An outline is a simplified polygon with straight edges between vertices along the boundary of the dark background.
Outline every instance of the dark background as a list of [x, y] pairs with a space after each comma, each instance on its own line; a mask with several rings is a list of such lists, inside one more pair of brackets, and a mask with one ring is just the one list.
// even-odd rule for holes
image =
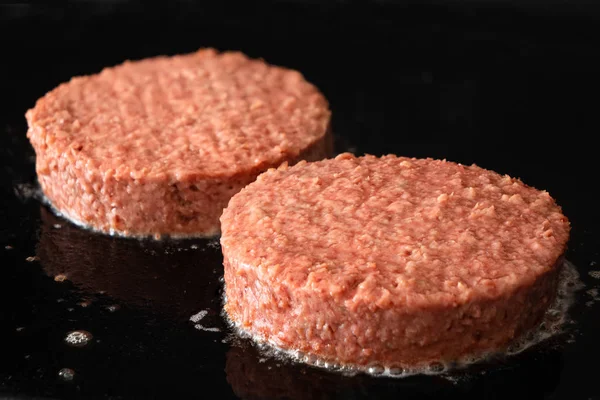
[[[37, 5], [0, 5], [0, 165], [2, 169], [0, 200], [0, 330], [0, 393], [24, 396], [118, 398], [171, 397], [206, 397], [211, 389], [221, 398], [354, 398], [441, 397], [498, 398], [515, 397], [565, 399], [600, 398], [600, 389], [595, 381], [600, 350], [597, 305], [585, 306], [596, 281], [587, 274], [599, 260], [600, 238], [597, 192], [600, 70], [600, 5], [596, 2], [491, 1], [375, 2], [326, 1], [224, 2], [212, 4], [178, 1], [151, 6], [129, 1], [71, 2], [60, 8]], [[223, 343], [227, 331], [219, 315], [220, 249], [207, 241], [157, 243], [132, 241], [93, 235], [56, 219], [25, 193], [35, 182], [33, 153], [27, 141], [24, 113], [46, 92], [74, 75], [89, 74], [128, 59], [189, 52], [205, 46], [239, 50], [269, 62], [299, 70], [329, 98], [339, 149], [364, 153], [443, 158], [467, 164], [471, 163], [524, 179], [526, 183], [551, 192], [573, 224], [568, 258], [577, 266], [588, 288], [580, 292], [572, 313], [575, 323], [568, 344], [567, 335], [486, 369], [462, 374], [458, 383], [425, 377], [403, 380], [348, 378], [270, 360], [263, 363], [247, 343]], [[97, 340], [88, 348], [72, 350], [61, 341], [70, 329], [89, 329]], [[201, 309], [209, 309], [209, 323], [224, 330], [219, 334], [196, 331], [186, 319]], [[74, 382], [62, 383], [56, 373], [65, 366], [77, 370]], [[59, 284], [52, 279], [58, 272], [69, 272], [73, 279]], [[110, 313], [105, 306], [119, 304], [120, 310]], [[27, 263], [24, 258], [36, 255], [41, 260]], [[87, 298], [92, 306], [77, 305]]]

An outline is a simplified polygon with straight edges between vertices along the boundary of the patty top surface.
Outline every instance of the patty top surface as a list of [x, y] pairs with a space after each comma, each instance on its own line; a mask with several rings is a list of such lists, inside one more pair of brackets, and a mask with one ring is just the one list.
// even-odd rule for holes
[[537, 277], [552, 269], [566, 248], [570, 229], [568, 220], [548, 193], [525, 185], [519, 180], [474, 166], [466, 166], [441, 160], [367, 156], [356, 158], [348, 153], [334, 159], [269, 170], [233, 197], [221, 218], [224, 254], [241, 268], [254, 268], [260, 279], [295, 289], [319, 292], [343, 302], [349, 309], [364, 304], [385, 308], [395, 304], [423, 307], [433, 304], [463, 304], [473, 298], [496, 298], [516, 288], [533, 283]]
[[296, 71], [270, 65], [235, 52], [219, 53], [212, 49], [204, 49], [194, 53], [170, 57], [158, 57], [132, 62], [105, 69], [99, 74], [74, 78], [46, 94], [26, 115], [30, 128], [28, 134], [34, 145], [50, 148], [60, 154], [67, 153], [84, 160], [92, 168], [97, 168], [117, 176], [150, 177], [182, 179], [192, 176], [229, 176], [251, 168], [276, 164], [287, 157], [294, 156], [325, 134], [330, 116], [327, 101], [319, 91]]

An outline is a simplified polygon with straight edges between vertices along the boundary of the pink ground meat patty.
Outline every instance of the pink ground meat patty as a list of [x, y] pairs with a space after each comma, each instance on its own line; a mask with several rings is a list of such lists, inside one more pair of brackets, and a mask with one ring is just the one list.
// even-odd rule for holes
[[362, 366], [373, 364], [412, 367], [435, 361], [451, 361], [503, 348], [513, 339], [537, 324], [554, 297], [562, 258], [569, 236], [570, 224], [548, 192], [536, 190], [511, 177], [476, 167], [438, 160], [367, 156], [358, 158], [345, 153], [334, 159], [269, 170], [233, 197], [221, 218], [225, 275], [226, 313], [233, 323], [259, 340], [266, 340], [279, 348], [313, 354], [325, 361]]
[[324, 159], [331, 147], [329, 130], [330, 114], [325, 97], [298, 72], [270, 65], [234, 52], [219, 53], [209, 48], [192, 54], [169, 57], [158, 57], [107, 68], [95, 75], [75, 78], [44, 95], [26, 115], [29, 127], [28, 136], [36, 153], [36, 169], [39, 182], [46, 197], [58, 211], [71, 220], [99, 231], [134, 236], [159, 235], [206, 236], [219, 233], [219, 216], [232, 195], [256, 178], [258, 174], [285, 161], [293, 163], [301, 159]]

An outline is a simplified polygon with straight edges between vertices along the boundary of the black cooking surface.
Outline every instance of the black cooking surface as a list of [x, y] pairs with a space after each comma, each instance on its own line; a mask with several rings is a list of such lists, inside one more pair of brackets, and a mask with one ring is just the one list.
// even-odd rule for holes
[[[600, 325], [598, 321], [600, 279], [600, 236], [597, 191], [599, 169], [594, 144], [599, 131], [600, 14], [596, 7], [582, 4], [543, 6], [534, 4], [437, 2], [422, 6], [413, 4], [280, 1], [241, 7], [228, 4], [219, 7], [177, 2], [161, 7], [114, 1], [60, 9], [24, 5], [0, 7], [0, 91], [3, 105], [0, 111], [0, 398], [218, 398], [271, 399], [446, 398], [459, 396], [469, 398], [600, 399], [598, 372]], [[99, 72], [102, 67], [153, 55], [184, 53], [206, 46], [241, 50], [252, 56], [302, 71], [330, 100], [338, 151], [440, 158], [480, 166], [522, 178], [526, 183], [551, 192], [573, 224], [568, 258], [577, 268], [585, 287], [577, 292], [564, 332], [513, 357], [502, 357], [451, 374], [397, 379], [341, 375], [265, 356], [246, 341], [235, 338], [221, 316], [222, 259], [217, 240], [141, 241], [109, 237], [84, 231], [53, 215], [36, 197], [34, 154], [26, 138], [25, 111], [48, 90], [75, 75]], [[83, 329], [94, 336], [86, 346], [74, 347], [65, 342], [68, 332]], [[73, 380], [65, 378], [64, 368], [73, 370]]]

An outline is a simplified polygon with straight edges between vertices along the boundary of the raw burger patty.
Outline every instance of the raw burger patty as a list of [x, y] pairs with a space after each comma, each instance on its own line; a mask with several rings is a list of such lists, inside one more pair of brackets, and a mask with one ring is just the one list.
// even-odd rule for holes
[[367, 156], [358, 158], [346, 153], [334, 159], [269, 170], [233, 197], [221, 218], [225, 276], [226, 313], [234, 324], [259, 340], [265, 340], [282, 349], [312, 354], [325, 361], [362, 366], [371, 365], [415, 367], [429, 362], [457, 360], [497, 350], [538, 323], [555, 295], [559, 270], [571, 228], [567, 219], [547, 192], [536, 190], [511, 177], [476, 167], [438, 160]]
[[218, 53], [210, 48], [192, 54], [169, 57], [158, 57], [107, 68], [97, 75], [74, 78], [45, 95], [26, 115], [29, 127], [28, 136], [36, 152], [36, 169], [39, 182], [46, 197], [59, 212], [72, 221], [103, 232], [134, 236], [169, 234], [175, 236], [206, 236], [218, 233], [220, 215], [232, 195], [254, 180], [258, 174], [285, 161], [295, 162], [301, 159], [320, 159], [326, 156], [330, 146], [329, 124], [330, 114], [325, 97], [298, 72], [270, 65], [234, 52]]

